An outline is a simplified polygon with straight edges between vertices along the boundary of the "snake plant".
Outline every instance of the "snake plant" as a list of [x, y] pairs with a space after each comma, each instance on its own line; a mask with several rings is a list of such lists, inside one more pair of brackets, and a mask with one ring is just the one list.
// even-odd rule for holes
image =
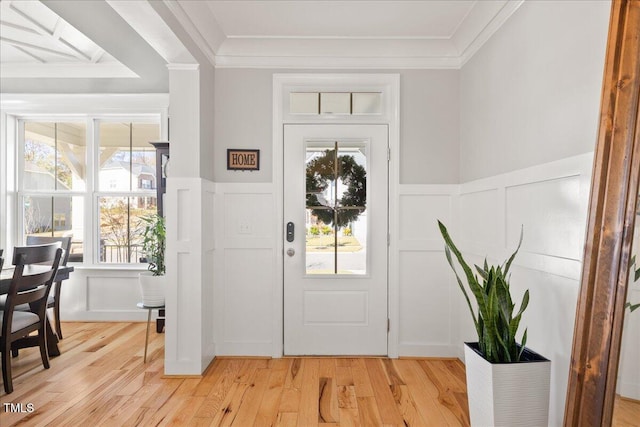
[[[515, 251], [505, 263], [499, 266], [489, 266], [485, 258], [483, 267], [475, 265], [476, 275], [464, 259], [461, 253], [453, 242], [444, 224], [438, 221], [439, 228], [445, 242], [445, 253], [450, 266], [453, 270], [460, 288], [463, 293], [470, 311], [478, 337], [479, 350], [490, 363], [507, 363], [520, 361], [525, 348], [527, 337], [526, 328], [519, 345], [516, 341], [516, 334], [524, 311], [527, 307], [529, 300], [529, 291], [525, 291], [519, 310], [514, 314], [515, 305], [512, 301], [509, 286], [509, 270], [522, 242], [522, 231], [518, 245]], [[452, 252], [464, 272], [468, 286], [475, 299], [476, 311], [468, 293], [454, 265]]]

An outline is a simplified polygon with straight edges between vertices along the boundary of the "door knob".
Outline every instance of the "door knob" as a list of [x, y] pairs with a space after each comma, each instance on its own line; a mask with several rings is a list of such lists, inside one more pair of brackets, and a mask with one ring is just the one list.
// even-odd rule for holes
[[288, 248], [286, 252], [288, 256], [292, 257], [293, 256], [295, 255], [295, 250], [292, 248]]

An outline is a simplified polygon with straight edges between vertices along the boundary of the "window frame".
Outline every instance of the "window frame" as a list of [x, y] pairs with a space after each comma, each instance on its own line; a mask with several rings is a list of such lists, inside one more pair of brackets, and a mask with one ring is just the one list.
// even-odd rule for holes
[[[129, 263], [112, 263], [100, 262], [100, 204], [100, 197], [157, 197], [156, 189], [144, 189], [125, 191], [100, 191], [99, 175], [100, 171], [100, 123], [109, 122], [158, 124], [158, 139], [166, 139], [166, 114], [158, 110], [151, 112], [120, 112], [116, 114], [28, 114], [12, 116], [15, 121], [15, 154], [13, 158], [13, 169], [15, 173], [15, 200], [14, 207], [16, 228], [12, 238], [19, 243], [25, 241], [24, 218], [25, 213], [24, 202], [25, 197], [81, 197], [84, 210], [82, 243], [83, 241], [83, 262], [73, 263], [78, 266], [106, 269], [136, 269], [144, 270], [147, 266], [135, 262]], [[67, 123], [76, 122], [84, 122], [86, 135], [85, 166], [85, 190], [37, 190], [25, 189], [24, 168], [25, 126], [26, 122]]]

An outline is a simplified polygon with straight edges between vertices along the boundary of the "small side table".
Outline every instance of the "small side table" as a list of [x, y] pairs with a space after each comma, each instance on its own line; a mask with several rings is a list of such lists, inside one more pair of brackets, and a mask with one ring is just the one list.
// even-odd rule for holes
[[146, 333], [145, 345], [144, 358], [144, 363], [146, 363], [147, 352], [150, 327], [151, 316], [152, 310], [156, 309], [159, 310], [164, 310], [165, 306], [146, 306], [141, 302], [140, 302], [136, 304], [138, 308], [148, 310], [148, 315]]

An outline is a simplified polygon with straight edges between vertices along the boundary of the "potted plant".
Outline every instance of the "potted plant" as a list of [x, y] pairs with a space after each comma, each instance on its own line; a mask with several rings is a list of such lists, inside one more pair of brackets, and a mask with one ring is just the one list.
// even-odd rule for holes
[[144, 225], [142, 247], [144, 258], [148, 264], [148, 271], [139, 274], [142, 293], [143, 305], [150, 307], [155, 307], [164, 306], [165, 302], [165, 264], [164, 260], [166, 241], [166, 232], [165, 219], [160, 215], [154, 214], [140, 218]]
[[[550, 361], [526, 347], [527, 333], [526, 328], [519, 343], [515, 340], [523, 313], [529, 302], [529, 290], [525, 292], [519, 308], [516, 313], [509, 287], [509, 270], [522, 242], [522, 232], [516, 250], [505, 263], [499, 266], [488, 265], [486, 259], [483, 266], [475, 266], [476, 275], [453, 242], [444, 224], [437, 222], [445, 242], [445, 253], [469, 308], [479, 340], [473, 343], [465, 343], [465, 358], [467, 385], [471, 426], [540, 426], [548, 424], [550, 377]], [[454, 265], [452, 253], [464, 272], [467, 284], [474, 298], [474, 305]]]

